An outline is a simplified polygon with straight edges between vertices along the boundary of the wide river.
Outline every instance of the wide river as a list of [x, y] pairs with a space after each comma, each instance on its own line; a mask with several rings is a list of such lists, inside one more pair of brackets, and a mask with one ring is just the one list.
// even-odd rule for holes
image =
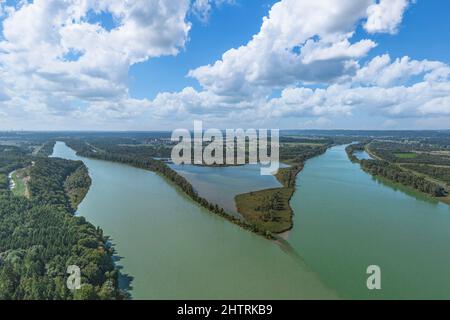
[[134, 278], [130, 292], [133, 298], [140, 299], [291, 299], [314, 298], [336, 298], [335, 294], [324, 286], [316, 275], [297, 259], [283, 252], [278, 245], [242, 229], [206, 211], [188, 198], [174, 186], [155, 173], [120, 164], [77, 157], [75, 152], [63, 143], [57, 142], [52, 156], [75, 160], [82, 160], [88, 168], [92, 181], [91, 189], [77, 211], [95, 225], [101, 227], [111, 238], [121, 259], [117, 262], [122, 268], [121, 272]]
[[[84, 161], [89, 169], [93, 184], [86, 198], [77, 211], [111, 237], [121, 258], [118, 262], [123, 273], [133, 277], [131, 293], [132, 297], [146, 299], [199, 298], [264, 298], [269, 299], [334, 298], [338, 296], [344, 298], [450, 298], [450, 207], [384, 181], [374, 179], [348, 160], [344, 146], [333, 147], [324, 155], [308, 161], [297, 181], [297, 190], [292, 200], [295, 227], [287, 236], [293, 250], [283, 250], [278, 245], [239, 228], [203, 210], [161, 177], [153, 173], [123, 165], [79, 157], [62, 143], [56, 143], [53, 156]], [[369, 291], [366, 286], [368, 265], [378, 265], [381, 269], [382, 291]], [[241, 167], [235, 167], [237, 177]]]

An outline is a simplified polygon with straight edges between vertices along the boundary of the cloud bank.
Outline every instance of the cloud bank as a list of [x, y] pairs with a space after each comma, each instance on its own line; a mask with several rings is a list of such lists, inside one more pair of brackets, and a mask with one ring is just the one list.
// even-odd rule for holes
[[[30, 3], [22, 2], [13, 7], [0, 3], [0, 20], [2, 32], [0, 38], [0, 123], [23, 123], [24, 127], [39, 124], [65, 126], [68, 118], [87, 128], [96, 128], [103, 125], [116, 126], [126, 121], [130, 126], [149, 123], [145, 129], [153, 129], [152, 125], [201, 118], [225, 125], [242, 122], [249, 125], [283, 123], [283, 119], [304, 119], [306, 123], [332, 127], [335, 116], [358, 120], [356, 115], [377, 116], [392, 124], [401, 119], [433, 119], [450, 115], [450, 66], [438, 61], [416, 60], [409, 57], [391, 58], [388, 53], [368, 59], [369, 52], [378, 45], [371, 37], [376, 33], [395, 34], [399, 32], [404, 15], [413, 2], [406, 0], [314, 0], [282, 0], [274, 4], [262, 21], [260, 29], [246, 44], [223, 53], [221, 59], [189, 71], [188, 76], [197, 81], [201, 89], [186, 88], [178, 92], [161, 92], [153, 100], [132, 98], [129, 93], [128, 74], [131, 65], [164, 56], [175, 56], [186, 47], [192, 25], [189, 19], [193, 15], [206, 22], [213, 7], [235, 2], [231, 0], [168, 0], [105, 1], [97, 0], [36, 0]], [[366, 37], [356, 41], [354, 36], [358, 27], [366, 31]]]
[[[347, 0], [337, 2], [328, 0], [307, 1], [297, 0], [284, 0], [275, 4], [264, 19], [259, 32], [246, 45], [226, 51], [220, 60], [190, 71], [189, 76], [197, 80], [202, 88], [200, 92], [188, 87], [179, 93], [162, 93], [152, 103], [155, 108], [185, 117], [203, 113], [218, 121], [226, 112], [231, 119], [249, 119], [265, 124], [273, 123], [275, 119], [306, 118], [308, 123], [330, 125], [335, 117], [350, 117], [362, 113], [369, 117], [373, 115], [390, 119], [448, 116], [448, 103], [450, 95], [449, 66], [441, 62], [424, 60], [420, 61], [405, 57], [393, 59], [387, 53], [367, 61], [367, 54], [378, 45], [369, 37], [374, 33], [396, 34], [410, 3], [406, 0], [357, 1]], [[353, 37], [358, 26], [362, 26], [367, 32], [367, 38], [354, 42]], [[273, 93], [280, 91], [279, 97], [273, 97]], [[357, 127], [358, 117], [353, 118]]]

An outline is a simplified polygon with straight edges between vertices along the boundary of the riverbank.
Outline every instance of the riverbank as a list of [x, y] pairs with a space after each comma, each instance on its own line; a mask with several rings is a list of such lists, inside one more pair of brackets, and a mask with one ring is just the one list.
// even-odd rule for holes
[[279, 188], [281, 185], [274, 175], [270, 175], [262, 176], [260, 173], [261, 169], [261, 165], [253, 165], [249, 164], [241, 166], [227, 167], [211, 167], [188, 165], [181, 165], [169, 164], [169, 166], [186, 179], [200, 196], [209, 200], [209, 202], [214, 203], [236, 217], [243, 219], [241, 214], [237, 210], [235, 199], [237, 195], [266, 189]]
[[290, 205], [290, 201], [295, 191], [295, 187], [296, 177], [304, 166], [296, 164], [287, 168], [280, 168], [275, 176], [282, 186], [281, 188], [275, 188], [260, 190], [238, 195], [234, 198], [238, 212], [249, 222], [261, 229], [267, 230], [276, 234], [280, 234], [288, 231], [293, 228], [293, 211]]
[[[405, 168], [400, 164], [390, 162], [380, 157], [370, 150], [370, 143], [360, 143], [358, 144], [353, 144], [346, 147], [346, 152], [349, 159], [354, 163], [358, 163], [363, 170], [375, 177], [381, 177], [395, 184], [397, 184], [414, 191], [419, 192], [425, 196], [446, 204], [450, 204], [450, 194], [443, 182], [438, 181], [418, 172]], [[358, 151], [365, 151], [373, 160], [359, 159], [353, 154]], [[390, 176], [395, 176], [396, 180], [391, 179]], [[407, 184], [403, 181], [412, 181]], [[395, 170], [395, 174], [391, 173]]]
[[[298, 180], [296, 192], [290, 203], [295, 212], [294, 221], [295, 227], [289, 232], [288, 240], [291, 245], [320, 276], [330, 287], [335, 288], [344, 299], [448, 299], [450, 286], [448, 244], [450, 240], [450, 207], [427, 197], [417, 191], [412, 193], [404, 187], [396, 185], [385, 179], [378, 179], [363, 171], [358, 164], [350, 162], [343, 145], [331, 149], [325, 154], [307, 162]], [[366, 272], [368, 265], [380, 265], [382, 274], [382, 290], [368, 290], [366, 284], [367, 279]]]
[[[309, 160], [325, 153], [332, 146], [331, 144], [322, 146], [303, 155], [298, 155], [293, 159], [285, 159], [284, 163], [291, 166], [284, 168], [280, 168], [275, 176], [282, 186], [281, 188], [275, 188], [241, 194], [235, 197], [236, 206], [239, 212], [245, 219], [259, 228], [275, 234], [281, 234], [291, 230], [294, 225], [293, 220], [294, 212], [290, 203], [293, 196], [296, 190], [296, 185], [297, 177], [304, 167], [305, 162]], [[297, 160], [300, 156], [301, 162]]]
[[56, 147], [54, 156], [76, 160], [82, 160], [88, 168], [92, 181], [92, 185], [85, 199], [79, 206], [78, 214], [103, 230], [110, 238], [119, 257], [116, 263], [120, 268], [122, 274], [133, 281], [124, 281], [124, 285], [130, 284], [130, 294], [132, 299], [243, 299], [250, 300], [261, 299], [265, 300], [282, 299], [337, 299], [336, 294], [322, 283], [315, 273], [277, 243], [243, 229], [210, 212], [196, 203], [174, 184], [155, 172], [119, 163], [76, 156], [75, 152], [59, 142]]
[[164, 162], [151, 158], [146, 157], [139, 154], [126, 153], [120, 153], [120, 147], [113, 150], [116, 152], [109, 152], [104, 146], [99, 153], [99, 149], [94, 146], [96, 152], [93, 152], [93, 148], [92, 144], [87, 145], [86, 141], [65, 139], [64, 142], [67, 146], [75, 151], [77, 156], [119, 163], [154, 172], [161, 175], [170, 182], [174, 184], [183, 192], [199, 205], [207, 210], [211, 213], [220, 217], [246, 230], [273, 241], [275, 238], [270, 231], [260, 229], [255, 225], [249, 223], [227, 212], [216, 204], [210, 202], [205, 198], [200, 196], [189, 182]]
[[269, 189], [239, 195], [235, 197], [236, 204], [238, 211], [247, 221], [261, 229], [267, 230], [272, 233], [279, 234], [291, 230], [293, 226], [292, 220], [293, 212], [289, 205], [289, 201], [294, 193], [294, 188], [278, 188], [276, 189]]
[[[290, 164], [289, 168], [281, 168], [276, 175], [276, 178], [281, 185], [277, 190], [277, 186], [263, 186], [262, 190], [256, 186], [254, 192], [247, 192], [248, 188], [241, 194], [232, 195], [231, 200], [237, 210], [233, 215], [229, 205], [224, 210], [224, 204], [211, 197], [211, 190], [215, 189], [213, 185], [208, 192], [198, 192], [186, 175], [181, 174], [166, 163], [155, 159], [148, 155], [145, 151], [138, 148], [125, 148], [118, 145], [101, 143], [99, 148], [95, 142], [90, 141], [66, 139], [66, 144], [77, 152], [77, 155], [89, 158], [117, 162], [152, 171], [162, 175], [169, 181], [177, 186], [193, 200], [212, 213], [219, 216], [240, 227], [271, 240], [275, 238], [273, 234], [283, 233], [293, 228], [292, 218], [294, 213], [289, 203], [295, 189], [296, 177], [303, 167], [306, 161], [326, 152], [335, 143], [313, 144], [291, 143], [281, 146], [280, 155], [280, 162]], [[225, 168], [212, 168], [210, 170], [224, 170]], [[219, 193], [225, 197], [226, 191]], [[203, 187], [209, 183], [205, 182]]]

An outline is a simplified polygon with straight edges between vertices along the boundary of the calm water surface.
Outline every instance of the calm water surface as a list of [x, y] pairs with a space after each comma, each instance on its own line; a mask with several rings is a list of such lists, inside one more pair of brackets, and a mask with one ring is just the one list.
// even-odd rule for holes
[[216, 204], [233, 214], [237, 214], [234, 197], [237, 195], [254, 191], [272, 188], [279, 188], [281, 185], [274, 176], [270, 175], [261, 176], [260, 171], [260, 165], [254, 165], [233, 166], [225, 167], [211, 167], [188, 165], [180, 165], [170, 164], [171, 167], [188, 180], [199, 194], [201, 196]]
[[313, 298], [336, 298], [335, 294], [324, 286], [317, 276], [296, 259], [282, 251], [277, 245], [240, 228], [203, 210], [161, 177], [151, 172], [119, 164], [79, 157], [63, 143], [57, 142], [53, 155], [66, 159], [83, 160], [87, 166], [93, 182], [89, 193], [77, 211], [95, 225], [100, 226], [116, 245], [117, 252], [123, 258], [117, 263], [123, 267], [122, 273], [133, 276], [131, 296], [140, 299], [290, 299]]
[[[132, 295], [136, 298], [273, 298], [335, 297], [333, 292], [345, 298], [450, 298], [450, 206], [432, 200], [406, 188], [373, 178], [348, 160], [344, 146], [337, 146], [323, 155], [307, 162], [297, 181], [297, 189], [291, 203], [295, 213], [294, 228], [288, 235], [289, 243], [308, 266], [303, 265], [275, 244], [258, 237], [204, 211], [156, 174], [125, 166], [96, 160], [82, 159], [89, 168], [93, 181], [92, 187], [78, 212], [104, 229], [105, 233], [112, 236], [120, 255], [124, 257], [119, 263], [124, 267], [123, 272], [134, 276]], [[212, 195], [227, 198], [245, 188], [261, 189], [268, 187], [264, 183], [250, 178], [254, 172], [247, 176], [229, 172], [242, 167], [210, 168], [211, 172], [193, 172], [211, 185], [219, 180], [225, 183], [220, 191], [211, 191]], [[375, 292], [366, 289], [366, 270], [369, 265], [379, 265], [382, 271], [382, 290]], [[54, 155], [71, 159], [80, 159], [62, 143], [57, 143]], [[230, 188], [236, 182], [235, 189]]]
[[[297, 181], [297, 190], [292, 201], [292, 206], [295, 212], [295, 228], [289, 235], [289, 242], [304, 258], [329, 286], [335, 288], [344, 298], [450, 298], [450, 207], [399, 186], [375, 179], [361, 170], [358, 164], [352, 164], [348, 159], [343, 145], [331, 149], [324, 155], [308, 161]], [[382, 271], [382, 290], [377, 292], [368, 291], [366, 287], [366, 268], [370, 265], [379, 265]]]
[[365, 151], [355, 151], [354, 153], [354, 157], [355, 155], [357, 159], [362, 160], [367, 160], [374, 159]]

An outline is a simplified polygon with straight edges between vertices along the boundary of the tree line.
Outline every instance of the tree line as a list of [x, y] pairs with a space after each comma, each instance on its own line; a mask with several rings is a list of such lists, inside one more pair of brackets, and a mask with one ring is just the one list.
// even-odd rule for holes
[[[389, 162], [396, 163], [421, 164], [450, 166], [450, 156], [442, 154], [432, 153], [436, 151], [445, 151], [448, 149], [444, 146], [433, 145], [423, 142], [425, 141], [415, 142], [408, 141], [404, 142], [382, 141], [375, 141], [370, 144], [371, 150], [379, 157]], [[399, 157], [398, 154], [409, 154], [413, 157]]]
[[379, 176], [384, 177], [392, 181], [408, 186], [435, 197], [443, 197], [447, 195], [447, 192], [444, 187], [436, 183], [429, 181], [423, 177], [417, 175], [408, 171], [402, 169], [398, 166], [385, 161], [375, 160], [361, 160], [361, 167], [366, 171], [371, 174], [375, 176]]
[[405, 164], [404, 167], [412, 170], [429, 176], [433, 178], [444, 182], [448, 185], [450, 186], [450, 167], [425, 165], [419, 164]]
[[[366, 143], [360, 143], [356, 144], [353, 144], [346, 147], [346, 151], [349, 158], [352, 162], [359, 163], [362, 169], [374, 176], [378, 176], [386, 178], [392, 181], [415, 189], [435, 197], [443, 197], [448, 194], [447, 190], [442, 185], [432, 182], [427, 179], [402, 168], [394, 163], [382, 160], [359, 160], [354, 154], [354, 152], [365, 150]], [[377, 149], [377, 155], [379, 155], [379, 151]]]
[[[145, 156], [140, 153], [133, 153], [134, 148], [125, 148], [123, 149], [119, 146], [114, 146], [114, 152], [110, 152], [108, 146], [101, 144], [101, 152], [82, 141], [78, 140], [66, 139], [64, 141], [68, 146], [76, 151], [78, 156], [126, 164], [135, 167], [155, 172], [160, 174], [176, 185], [187, 195], [201, 206], [211, 212], [241, 227], [242, 228], [263, 236], [269, 239], [273, 239], [273, 235], [269, 232], [260, 229], [255, 226], [244, 221], [228, 213], [216, 204], [211, 203], [206, 199], [200, 196], [191, 184], [184, 178], [162, 161], [154, 159], [148, 156]], [[90, 144], [97, 146], [91, 140]]]
[[[153, 158], [155, 149], [144, 146], [124, 146], [115, 144], [112, 139], [91, 139], [87, 141], [79, 139], [63, 139], [68, 146], [76, 151], [79, 156], [121, 163], [130, 165], [139, 168], [152, 171], [160, 174], [176, 185], [193, 200], [211, 212], [245, 229], [270, 239], [274, 238], [271, 232], [260, 228], [228, 213], [216, 204], [211, 203], [206, 199], [200, 196], [190, 183], [184, 178], [162, 161]], [[292, 188], [292, 195], [294, 190], [296, 177], [303, 167], [303, 164], [306, 160], [324, 153], [332, 143], [314, 146], [300, 144], [281, 148], [280, 157], [285, 160], [289, 160], [292, 165], [290, 167], [280, 169], [276, 177], [286, 188]]]

